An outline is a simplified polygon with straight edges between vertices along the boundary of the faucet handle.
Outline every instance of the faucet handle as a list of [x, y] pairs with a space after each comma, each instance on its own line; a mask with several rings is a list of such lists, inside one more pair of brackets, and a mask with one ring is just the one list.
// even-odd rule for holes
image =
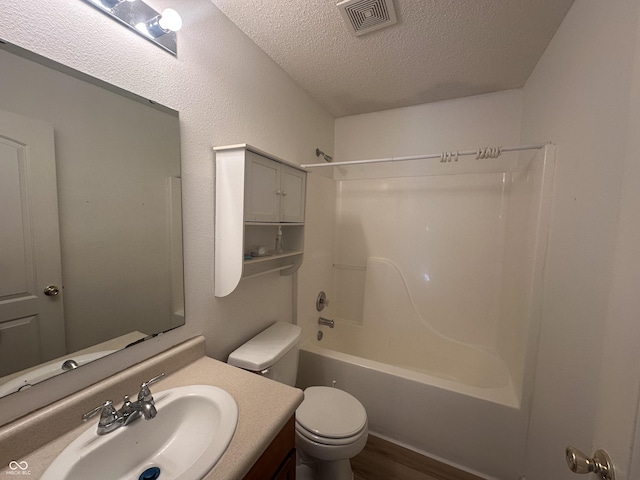
[[82, 415], [81, 420], [86, 421], [97, 414], [97, 413], [101, 412], [100, 420], [99, 424], [107, 424], [112, 422], [117, 419], [117, 413], [113, 405], [111, 400], [107, 400], [105, 403], [100, 405], [88, 412]]
[[121, 415], [125, 415], [129, 414], [134, 411], [133, 404], [130, 400], [129, 396], [125, 395], [123, 399], [123, 404], [119, 412], [120, 412]]
[[142, 383], [138, 395], [138, 401], [151, 402], [153, 405], [153, 398], [150, 391], [148, 387], [164, 378], [165, 374], [164, 371], [158, 375], [145, 382]]

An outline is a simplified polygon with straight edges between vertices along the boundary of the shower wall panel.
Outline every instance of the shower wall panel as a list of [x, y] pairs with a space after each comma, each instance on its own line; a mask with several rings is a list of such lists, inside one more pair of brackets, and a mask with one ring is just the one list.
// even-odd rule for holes
[[503, 263], [505, 249], [506, 215], [508, 197], [505, 193], [509, 179], [504, 173], [340, 181], [337, 196], [337, 217], [335, 255], [336, 317], [362, 324], [362, 318], [351, 318], [352, 312], [362, 312], [363, 296], [356, 293], [364, 290], [365, 269], [368, 257], [388, 258], [397, 265], [405, 278], [407, 290], [415, 309], [424, 322], [443, 336], [465, 343], [493, 350], [497, 348]]

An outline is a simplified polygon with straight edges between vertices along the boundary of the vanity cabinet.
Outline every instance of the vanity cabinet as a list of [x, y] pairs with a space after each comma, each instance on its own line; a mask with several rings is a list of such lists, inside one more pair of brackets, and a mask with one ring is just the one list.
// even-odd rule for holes
[[[306, 172], [298, 166], [250, 146], [243, 144], [214, 148], [216, 163], [215, 250], [215, 295], [222, 298], [234, 291], [241, 279], [279, 271], [280, 275], [289, 275], [297, 271], [302, 262], [304, 238], [304, 222], [306, 187]], [[282, 238], [283, 248], [281, 252], [276, 252], [276, 237]]]
[[293, 415], [287, 423], [245, 476], [243, 480], [295, 480], [295, 470], [296, 466], [295, 449], [295, 421]]

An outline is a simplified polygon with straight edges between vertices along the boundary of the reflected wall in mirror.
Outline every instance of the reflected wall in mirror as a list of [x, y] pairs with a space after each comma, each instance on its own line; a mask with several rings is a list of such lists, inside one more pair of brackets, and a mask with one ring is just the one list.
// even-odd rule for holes
[[179, 114], [4, 42], [0, 51], [0, 230], [0, 397], [122, 348], [144, 338], [184, 324]]

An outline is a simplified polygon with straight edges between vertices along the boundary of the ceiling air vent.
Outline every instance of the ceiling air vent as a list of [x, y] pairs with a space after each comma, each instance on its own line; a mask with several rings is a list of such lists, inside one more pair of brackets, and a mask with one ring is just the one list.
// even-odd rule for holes
[[344, 0], [337, 3], [340, 12], [352, 35], [357, 36], [365, 34], [397, 23], [396, 15], [393, 4], [393, 0]]

